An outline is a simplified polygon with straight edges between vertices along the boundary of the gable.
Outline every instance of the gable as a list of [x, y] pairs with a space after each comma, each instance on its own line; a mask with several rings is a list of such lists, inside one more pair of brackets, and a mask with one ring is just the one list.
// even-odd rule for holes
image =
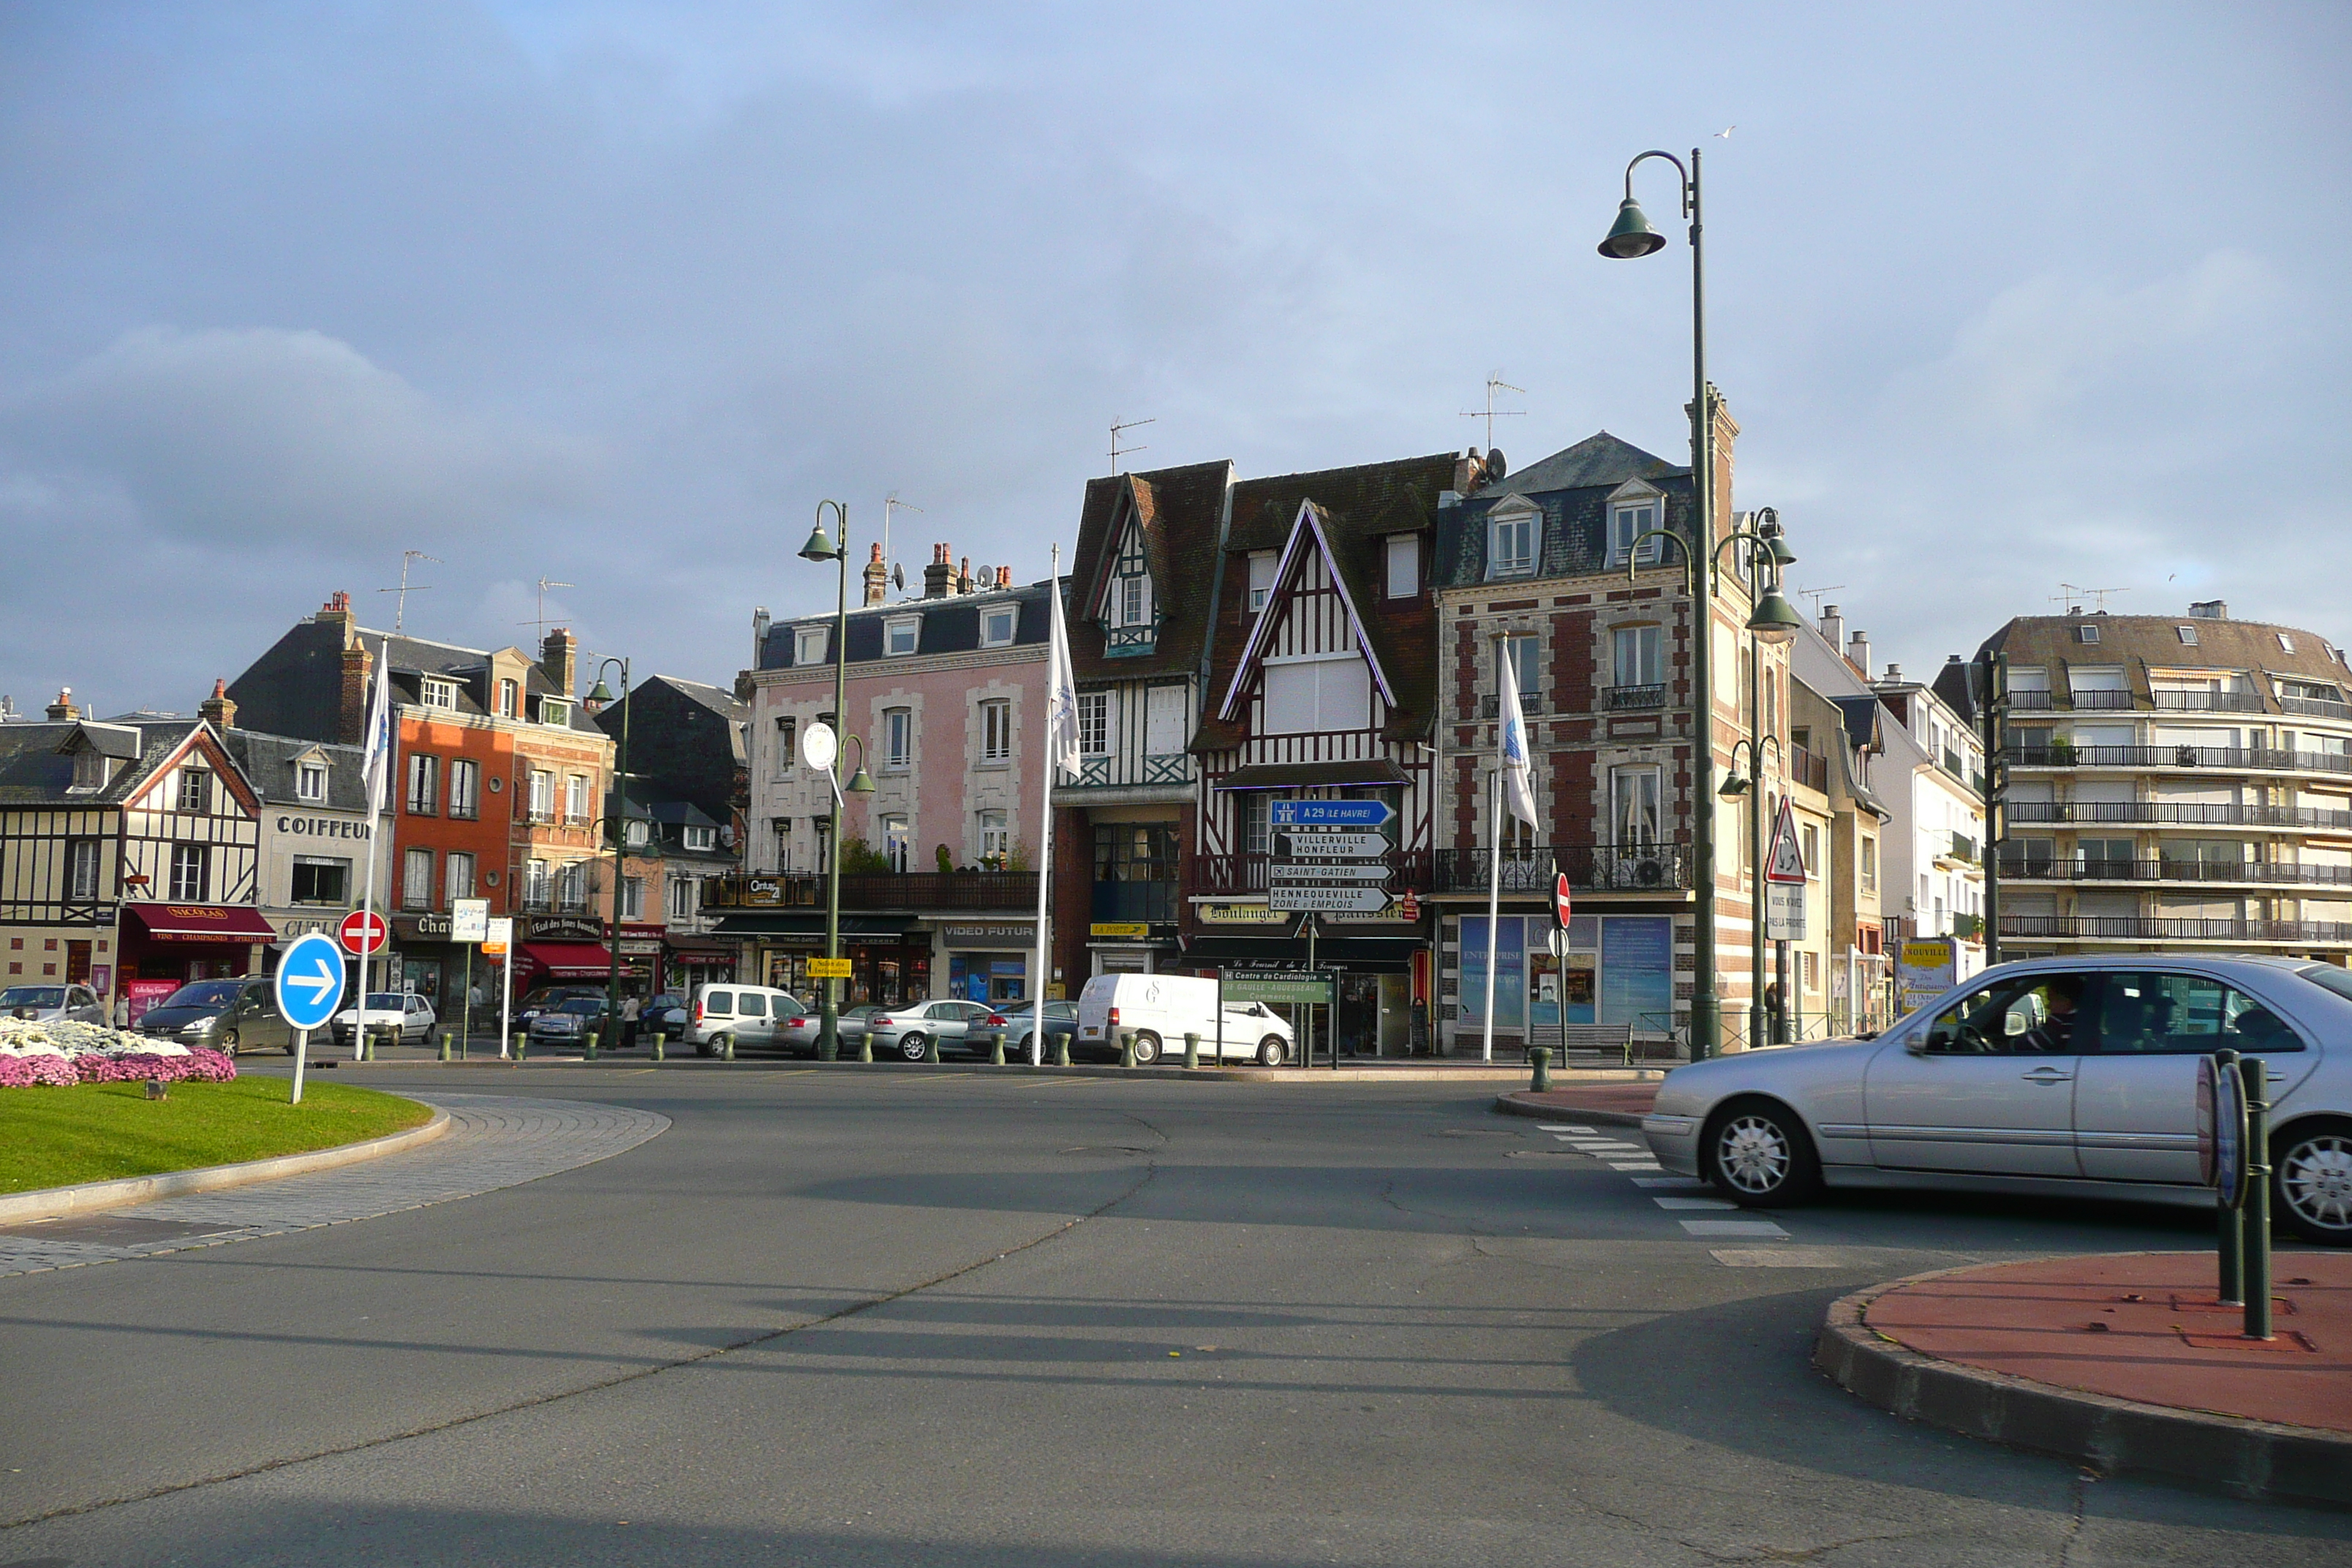
[[[1368, 668], [1370, 684], [1391, 707], [1396, 700], [1394, 689], [1382, 667], [1315, 504], [1309, 500], [1302, 503], [1278, 563], [1265, 608], [1255, 620], [1218, 711], [1219, 720], [1233, 720], [1271, 662], [1327, 662], [1350, 653]], [[1344, 616], [1337, 636], [1322, 637], [1315, 652], [1279, 656], [1274, 650], [1284, 646], [1311, 570], [1318, 593], [1325, 584], [1337, 596]]]

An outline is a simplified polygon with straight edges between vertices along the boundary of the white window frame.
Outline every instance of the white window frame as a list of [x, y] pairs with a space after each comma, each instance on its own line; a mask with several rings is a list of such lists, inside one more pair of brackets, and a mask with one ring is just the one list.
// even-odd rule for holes
[[531, 769], [528, 776], [529, 802], [529, 817], [532, 822], [543, 823], [554, 820], [554, 774], [551, 770]]
[[1080, 754], [1089, 756], [1108, 755], [1110, 751], [1111, 731], [1110, 714], [1111, 694], [1108, 691], [1087, 691], [1078, 693], [1077, 704]]
[[624, 921], [639, 922], [644, 921], [645, 896], [645, 879], [641, 876], [625, 876], [622, 879], [622, 908], [621, 918]]
[[1655, 623], [1635, 623], [1612, 628], [1612, 683], [1618, 687], [1643, 687], [1664, 684], [1664, 626]]
[[462, 898], [469, 899], [475, 897], [476, 880], [476, 857], [470, 852], [452, 850], [444, 853], [443, 881], [445, 898], [452, 908], [456, 900]]
[[795, 715], [782, 715], [773, 720], [774, 754], [772, 766], [773, 782], [786, 782], [797, 762], [798, 721]]
[[499, 701], [498, 712], [499, 717], [516, 720], [520, 715], [521, 682], [511, 678], [499, 679], [498, 683]]
[[696, 913], [696, 892], [698, 885], [693, 878], [672, 874], [667, 879], [665, 892], [666, 910], [668, 921], [675, 923], [692, 920]]
[[681, 843], [686, 850], [699, 852], [709, 852], [715, 848], [717, 834], [714, 827], [703, 825], [688, 825], [682, 829]]
[[883, 713], [884, 746], [883, 765], [887, 771], [904, 771], [910, 767], [914, 734], [913, 710], [901, 707], [885, 710]]
[[1662, 528], [1663, 499], [1654, 496], [1612, 503], [1609, 515], [1609, 562], [1613, 566], [1624, 566], [1629, 561], [1637, 565], [1655, 564], [1661, 560], [1663, 541], [1655, 538], [1643, 541], [1636, 550], [1633, 542], [1640, 534]]
[[[1498, 657], [1510, 658], [1517, 678], [1523, 709], [1541, 695], [1541, 637], [1537, 633], [1512, 633], [1504, 635], [1498, 645]], [[1500, 696], [1499, 666], [1496, 690]]]
[[423, 707], [454, 711], [457, 706], [457, 686], [455, 681], [427, 677], [421, 681], [420, 699]]
[[886, 657], [896, 658], [915, 656], [919, 650], [921, 620], [920, 616], [908, 616], [886, 618], [884, 631], [884, 649]]
[[1616, 766], [1610, 771], [1610, 841], [1621, 852], [1635, 847], [1651, 847], [1663, 843], [1664, 796], [1662, 769], [1654, 763]]
[[322, 803], [327, 798], [327, 767], [323, 763], [303, 762], [296, 765], [296, 794], [298, 800], [308, 803]]
[[1013, 731], [1012, 705], [1008, 699], [986, 699], [980, 701], [982, 736], [981, 760], [985, 764], [1004, 764], [1011, 761]]
[[2175, 626], [2179, 642], [2186, 646], [2200, 646], [2199, 628], [2192, 624], [2181, 624]]
[[981, 618], [981, 647], [998, 647], [1011, 646], [1016, 637], [1019, 616], [1017, 608], [1009, 605], [983, 610]]
[[530, 859], [526, 864], [524, 900], [526, 909], [543, 910], [552, 906], [552, 879], [550, 863], [543, 859]]
[[1489, 579], [1533, 575], [1540, 545], [1540, 511], [1533, 508], [1512, 507], [1489, 513], [1487, 575]]
[[540, 722], [546, 727], [569, 728], [572, 704], [568, 699], [543, 697], [539, 701]]
[[586, 774], [572, 773], [567, 775], [565, 781], [565, 820], [569, 823], [584, 823], [591, 818], [589, 780]]
[[1418, 595], [1421, 586], [1421, 538], [1416, 532], [1389, 535], [1384, 547], [1384, 583], [1386, 596], [1391, 599], [1412, 598]]
[[983, 858], [995, 858], [1001, 861], [1010, 851], [1010, 832], [1007, 814], [1002, 810], [984, 810], [978, 813], [978, 823], [981, 854]]
[[888, 813], [878, 817], [877, 833], [882, 842], [877, 846], [895, 872], [903, 874], [908, 870], [911, 852], [911, 823], [905, 813]]
[[2081, 623], [2074, 626], [2077, 643], [2085, 645], [2098, 645], [2101, 641], [2100, 627], [2094, 624]]
[[1153, 596], [1149, 574], [1135, 574], [1118, 579], [1115, 626], [1123, 627], [1143, 626], [1150, 624]]
[[814, 666], [825, 661], [826, 643], [830, 627], [824, 626], [804, 626], [794, 628], [794, 667]]
[[478, 820], [480, 806], [480, 766], [477, 760], [464, 758], [451, 758], [446, 775], [446, 806], [449, 818], [459, 820]]
[[2292, 636], [2285, 632], [2279, 632], [2274, 635], [2283, 652], [2293, 653], [2296, 650]]
[[1243, 851], [1248, 854], [1265, 854], [1270, 852], [1270, 813], [1271, 793], [1264, 791], [1251, 791], [1242, 796], [1240, 812]]
[[1248, 556], [1248, 611], [1254, 616], [1262, 612], [1270, 599], [1279, 559], [1276, 552], [1255, 552]]

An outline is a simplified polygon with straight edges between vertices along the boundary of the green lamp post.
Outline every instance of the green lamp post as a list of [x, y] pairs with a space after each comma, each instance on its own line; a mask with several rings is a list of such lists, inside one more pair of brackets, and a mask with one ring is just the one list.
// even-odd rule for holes
[[630, 713], [625, 699], [631, 686], [629, 659], [607, 657], [598, 666], [598, 677], [586, 700], [600, 710], [616, 700], [603, 678], [605, 668], [619, 666], [623, 705], [621, 729], [610, 808], [606, 813], [606, 830], [613, 843], [613, 879], [607, 1008], [603, 1026], [608, 1036], [618, 1042], [620, 1027], [620, 953], [623, 916], [623, 864], [625, 837], [625, 783], [628, 766]]
[[[835, 635], [835, 724], [842, 727], [845, 713], [846, 625], [846, 564], [849, 544], [845, 504], [828, 499], [819, 502], [813, 531], [798, 554], [812, 563], [835, 562], [838, 570], [836, 621]], [[833, 799], [828, 851], [826, 957], [833, 962], [840, 958], [840, 888], [844, 787], [839, 778], [838, 742], [824, 764]], [[821, 1024], [817, 1058], [824, 1062], [838, 1060], [839, 979], [828, 974], [822, 983]], [[871, 794], [875, 786], [866, 769], [861, 744], [860, 763], [845, 787], [848, 793]], [[841, 536], [837, 543], [827, 536], [823, 522], [827, 507], [834, 510]]]

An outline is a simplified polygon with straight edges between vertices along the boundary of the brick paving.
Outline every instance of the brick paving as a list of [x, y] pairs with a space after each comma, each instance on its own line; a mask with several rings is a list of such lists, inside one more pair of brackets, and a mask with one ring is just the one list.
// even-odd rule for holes
[[415, 1150], [353, 1165], [116, 1210], [0, 1228], [0, 1276], [104, 1263], [304, 1230], [436, 1205], [512, 1186], [618, 1155], [657, 1135], [670, 1124], [667, 1117], [636, 1109], [564, 1100], [438, 1091], [413, 1097], [448, 1111], [452, 1124], [446, 1135]]

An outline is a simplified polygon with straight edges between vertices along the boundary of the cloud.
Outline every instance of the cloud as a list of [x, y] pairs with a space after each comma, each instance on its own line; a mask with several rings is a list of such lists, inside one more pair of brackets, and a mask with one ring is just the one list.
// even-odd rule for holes
[[62, 486], [117, 488], [153, 532], [179, 541], [237, 549], [294, 535], [311, 540], [429, 539], [482, 526], [520, 512], [548, 512], [585, 505], [596, 492], [600, 466], [593, 447], [512, 418], [453, 411], [345, 342], [319, 331], [256, 328], [193, 331], [150, 326], [124, 333], [108, 348], [0, 407], [0, 445], [24, 485], [37, 477]]

